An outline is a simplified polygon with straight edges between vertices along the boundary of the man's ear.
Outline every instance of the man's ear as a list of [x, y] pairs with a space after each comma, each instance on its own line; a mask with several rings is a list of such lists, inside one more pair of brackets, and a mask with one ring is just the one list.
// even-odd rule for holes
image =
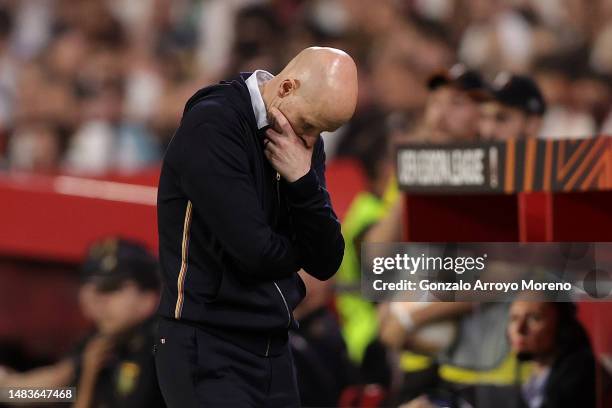
[[300, 85], [300, 84], [299, 80], [293, 79], [284, 79], [280, 84], [278, 92], [278, 96], [282, 98], [289, 95], [292, 92], [298, 89]]

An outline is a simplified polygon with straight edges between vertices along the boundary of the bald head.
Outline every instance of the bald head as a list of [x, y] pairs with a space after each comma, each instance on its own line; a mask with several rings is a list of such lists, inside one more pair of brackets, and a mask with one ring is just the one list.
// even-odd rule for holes
[[[303, 50], [272, 80], [265, 85], [263, 96], [267, 108], [276, 107], [288, 118], [297, 134], [306, 134], [334, 130], [349, 120], [353, 115], [357, 100], [357, 70], [353, 59], [345, 52], [337, 49], [324, 47], [311, 47]], [[300, 129], [303, 121], [304, 128]]]

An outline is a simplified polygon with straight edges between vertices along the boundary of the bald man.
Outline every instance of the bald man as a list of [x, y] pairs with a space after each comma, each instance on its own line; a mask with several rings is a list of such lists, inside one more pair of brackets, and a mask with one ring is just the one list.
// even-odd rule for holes
[[259, 70], [200, 90], [187, 102], [181, 123], [165, 155], [158, 191], [158, 221], [160, 257], [165, 285], [160, 306], [159, 337], [156, 346], [156, 364], [161, 388], [168, 407], [297, 407], [299, 399], [292, 359], [287, 342], [288, 330], [298, 326], [291, 313], [305, 295], [305, 286], [297, 272], [301, 269], [319, 280], [329, 279], [340, 266], [345, 244], [326, 187], [322, 132], [335, 130], [353, 115], [357, 97], [357, 74], [354, 62], [344, 51], [315, 47], [301, 51], [278, 76]]

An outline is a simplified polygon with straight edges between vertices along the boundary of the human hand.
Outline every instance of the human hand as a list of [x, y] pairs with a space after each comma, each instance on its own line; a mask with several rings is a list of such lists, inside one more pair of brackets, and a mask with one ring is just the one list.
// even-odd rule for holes
[[11, 368], [6, 366], [0, 365], [0, 386], [4, 386], [10, 375], [16, 373], [14, 372], [16, 371]]
[[97, 336], [88, 342], [83, 353], [83, 371], [91, 373], [97, 373], [104, 365], [111, 355], [115, 344], [114, 339], [109, 336]]
[[288, 182], [294, 182], [309, 172], [311, 164], [313, 148], [307, 146], [303, 139], [296, 135], [289, 122], [283, 114], [277, 108], [271, 108], [269, 112], [273, 119], [279, 132], [271, 128], [266, 131], [266, 140], [264, 143], [264, 153], [274, 169]]

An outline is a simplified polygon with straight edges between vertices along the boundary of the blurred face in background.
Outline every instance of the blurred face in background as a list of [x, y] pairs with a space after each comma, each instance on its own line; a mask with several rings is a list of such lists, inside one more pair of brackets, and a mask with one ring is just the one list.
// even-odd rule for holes
[[104, 334], [116, 334], [128, 329], [151, 317], [157, 307], [158, 295], [155, 291], [149, 290], [143, 290], [131, 281], [126, 281], [117, 289], [106, 291], [96, 290], [95, 298], [95, 307], [99, 310], [95, 312], [96, 321], [98, 330]]
[[494, 15], [500, 8], [499, 0], [468, 0], [464, 5], [466, 6], [468, 14], [471, 20], [481, 23], [490, 21]]
[[442, 86], [430, 91], [425, 108], [424, 115], [424, 126], [430, 134], [427, 136], [433, 141], [440, 141], [446, 139], [445, 135], [443, 134], [444, 122], [444, 114], [448, 111], [453, 93], [453, 91], [450, 87]]
[[465, 142], [476, 140], [478, 133], [478, 122], [480, 114], [479, 105], [467, 92], [450, 85], [443, 85], [430, 90], [425, 107], [423, 119], [423, 127], [420, 131], [424, 133], [423, 136], [424, 140], [434, 143], [442, 143]]
[[504, 105], [494, 101], [482, 104], [479, 125], [479, 135], [482, 140], [494, 141], [495, 140], [499, 141], [531, 137], [537, 137], [541, 124], [541, 118], [536, 115], [528, 115], [522, 110]]
[[60, 138], [53, 124], [44, 123], [27, 123], [25, 122], [17, 126], [9, 144], [9, 158], [13, 169], [26, 171], [49, 172], [56, 170], [60, 160]]
[[573, 82], [571, 91], [573, 105], [576, 110], [583, 112], [587, 112], [592, 115], [595, 120], [600, 122], [603, 121], [610, 110], [610, 105], [612, 101], [612, 93], [605, 82], [596, 78], [580, 78]]
[[81, 65], [82, 61], [86, 58], [88, 50], [88, 44], [84, 35], [78, 31], [74, 30], [60, 35], [51, 46], [46, 56], [49, 69], [56, 76], [65, 80], [69, 80], [77, 75]]
[[571, 97], [571, 81], [563, 73], [547, 70], [541, 70], [534, 73], [534, 77], [541, 91], [545, 101], [551, 106], [566, 105], [570, 103]]
[[467, 92], [450, 86], [451, 93], [448, 97], [448, 104], [442, 118], [442, 131], [446, 133], [452, 142], [463, 142], [476, 140], [478, 135], [478, 122], [480, 115], [479, 104], [471, 98]]
[[555, 342], [558, 323], [558, 314], [553, 303], [548, 302], [526, 301], [516, 301], [511, 305], [507, 332], [512, 350], [518, 355], [524, 357], [537, 358], [551, 355], [555, 349]]
[[99, 306], [97, 297], [98, 293], [94, 284], [89, 282], [87, 282], [82, 284], [79, 288], [78, 296], [78, 300], [81, 311], [84, 317], [93, 322], [97, 324], [101, 317], [102, 310]]

